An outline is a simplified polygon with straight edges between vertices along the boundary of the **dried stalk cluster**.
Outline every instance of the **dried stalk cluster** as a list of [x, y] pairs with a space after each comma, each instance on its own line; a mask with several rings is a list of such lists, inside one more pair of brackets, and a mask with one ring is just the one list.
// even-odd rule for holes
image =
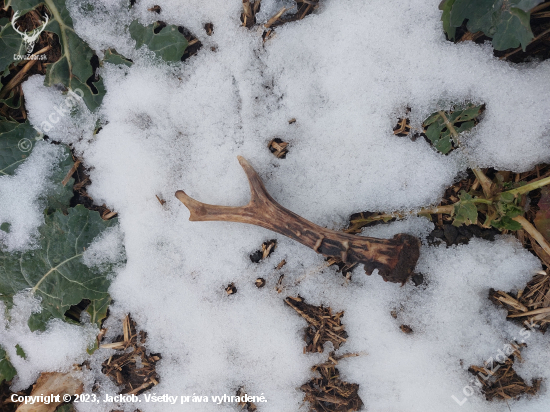
[[345, 342], [348, 336], [341, 322], [344, 312], [339, 312], [333, 315], [330, 307], [316, 306], [306, 303], [302, 297], [287, 297], [284, 301], [307, 321], [308, 325], [305, 332], [304, 338], [306, 345], [304, 348], [304, 353], [315, 352], [323, 353], [323, 348], [325, 342], [332, 342], [334, 349], [339, 349], [340, 345]]
[[120, 394], [137, 395], [159, 383], [159, 376], [156, 371], [156, 364], [161, 358], [159, 354], [147, 354], [145, 346], [146, 333], [142, 331], [136, 334], [136, 323], [127, 315], [123, 322], [123, 340], [112, 343], [100, 345], [100, 348], [107, 348], [120, 350], [121, 352], [110, 357], [102, 365], [102, 372], [113, 380], [118, 385], [123, 387]]

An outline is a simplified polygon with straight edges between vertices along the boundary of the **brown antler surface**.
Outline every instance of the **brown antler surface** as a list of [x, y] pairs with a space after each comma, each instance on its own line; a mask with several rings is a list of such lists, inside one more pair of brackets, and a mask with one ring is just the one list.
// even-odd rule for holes
[[267, 192], [260, 177], [252, 167], [243, 157], [239, 156], [238, 159], [246, 174], [250, 184], [251, 200], [247, 205], [239, 207], [232, 207], [212, 205], [199, 202], [188, 196], [185, 192], [180, 190], [176, 192], [176, 196], [190, 211], [190, 221], [228, 221], [252, 224], [266, 228], [291, 238], [311, 248], [316, 252], [331, 257], [337, 257], [346, 263], [363, 263], [366, 272], [369, 276], [374, 269], [378, 269], [384, 280], [404, 284], [413, 271], [419, 256], [419, 248], [420, 244], [417, 238], [406, 234], [399, 234], [390, 239], [382, 239], [353, 235], [324, 228], [313, 223], [299, 216], [278, 204]]

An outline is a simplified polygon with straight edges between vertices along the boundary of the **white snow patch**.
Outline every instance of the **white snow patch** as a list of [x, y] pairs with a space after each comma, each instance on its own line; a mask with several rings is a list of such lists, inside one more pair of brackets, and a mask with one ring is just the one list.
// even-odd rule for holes
[[[272, 196], [285, 207], [318, 224], [340, 230], [352, 212], [410, 210], [438, 203], [443, 192], [469, 165], [521, 171], [550, 159], [548, 127], [550, 123], [550, 62], [514, 65], [494, 59], [490, 45], [452, 44], [444, 39], [437, 1], [370, 2], [325, 0], [316, 14], [276, 29], [276, 35], [264, 44], [259, 30], [240, 27], [240, 2], [159, 0], [160, 16], [146, 10], [152, 5], [138, 1], [128, 13], [122, 1], [89, 1], [94, 9], [69, 4], [79, 34], [97, 48], [113, 47], [135, 61], [130, 69], [107, 65], [99, 70], [108, 92], [98, 113], [55, 129], [55, 139], [75, 144], [86, 166], [92, 167], [89, 193], [96, 202], [118, 212], [128, 261], [111, 287], [113, 324], [129, 312], [148, 334], [148, 348], [163, 355], [158, 369], [162, 381], [153, 391], [175, 395], [231, 395], [243, 384], [248, 394], [267, 396], [261, 411], [298, 411], [303, 395], [297, 388], [311, 377], [310, 366], [325, 359], [327, 355], [302, 355], [304, 321], [282, 302], [285, 296], [301, 294], [309, 303], [330, 305], [335, 310], [345, 310], [343, 321], [350, 336], [341, 351], [363, 354], [338, 365], [344, 379], [360, 384], [360, 394], [369, 411], [500, 411], [505, 405], [487, 402], [477, 393], [460, 408], [453, 400], [469, 382], [468, 365], [480, 364], [517, 335], [517, 328], [505, 320], [505, 314], [486, 300], [489, 288], [508, 290], [521, 287], [540, 267], [540, 262], [507, 236], [492, 243], [474, 239], [468, 245], [450, 248], [423, 246], [417, 270], [425, 274], [426, 284], [417, 288], [384, 283], [379, 276], [364, 277], [358, 269], [349, 284], [310, 249], [263, 229], [235, 223], [188, 221], [189, 212], [173, 195], [180, 188], [201, 202], [239, 206], [249, 200], [248, 183], [235, 157], [242, 154], [256, 168]], [[395, 121], [411, 107], [411, 125], [417, 128], [431, 112], [464, 101], [487, 104], [482, 122], [464, 140], [464, 148], [445, 156], [436, 153], [424, 140], [393, 136]], [[122, 25], [138, 17], [144, 25], [158, 19], [188, 28], [204, 43], [200, 53], [183, 63], [163, 65], [132, 49], [132, 41]], [[33, 77], [24, 86], [32, 123], [39, 126], [61, 92], [47, 91]], [[532, 334], [520, 375], [549, 379], [547, 345], [542, 337]], [[391, 236], [400, 231], [425, 237], [432, 225], [427, 220], [412, 218], [364, 230], [368, 236]], [[544, 412], [550, 396], [544, 387], [539, 396], [509, 402], [513, 411]], [[102, 382], [101, 392], [112, 394], [115, 389], [100, 373], [101, 360], [113, 352], [99, 349], [94, 356], [88, 391], [95, 376]], [[278, 238], [277, 250], [265, 261], [253, 265], [248, 256], [269, 238]], [[266, 145], [275, 136], [291, 143], [287, 159], [275, 159]], [[172, 410], [232, 410], [233, 406], [208, 404], [177, 405]], [[287, 2], [271, 0], [262, 5], [261, 22]], [[167, 404], [139, 403], [144, 412], [170, 410]], [[228, 297], [223, 288], [234, 281], [238, 293]], [[92, 137], [95, 115], [102, 121], [103, 129]], [[258, 276], [267, 280], [266, 287], [258, 290], [253, 283]], [[281, 295], [274, 290], [280, 274], [285, 274]], [[400, 321], [416, 331], [408, 336], [399, 330]], [[206, 36], [203, 25], [214, 23], [214, 35]], [[78, 411], [99, 410], [94, 406], [79, 404]], [[288, 263], [279, 272], [274, 268], [284, 257]], [[391, 310], [398, 310], [398, 320], [390, 316]], [[130, 412], [138, 405], [121, 405]], [[115, 405], [102, 404], [106, 412]]]
[[62, 147], [39, 141], [35, 145], [31, 154], [16, 170], [13, 176], [0, 176], [0, 224], [9, 223], [9, 233], [0, 229], [0, 247], [9, 252], [26, 250], [35, 246], [39, 226], [44, 223], [43, 209], [46, 205], [45, 198], [54, 187], [54, 183], [50, 181], [50, 177], [57, 165], [64, 155]]

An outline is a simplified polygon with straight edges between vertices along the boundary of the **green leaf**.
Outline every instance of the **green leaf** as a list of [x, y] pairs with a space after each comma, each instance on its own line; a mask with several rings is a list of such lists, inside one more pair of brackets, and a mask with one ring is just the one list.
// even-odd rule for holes
[[11, 5], [14, 11], [19, 11], [22, 16], [39, 5], [43, 3], [43, 0], [6, 0], [6, 3], [5, 8], [6, 8]]
[[[453, 148], [453, 143], [457, 146], [457, 142], [453, 136], [440, 112], [435, 112], [428, 117], [423, 123], [423, 127], [426, 129], [425, 133], [428, 138], [436, 149], [443, 154], [449, 153]], [[451, 111], [444, 112], [444, 114], [456, 133], [459, 134], [472, 129], [475, 125], [475, 119], [481, 114], [484, 109], [483, 105], [476, 106], [471, 103], [463, 107], [456, 107]]]
[[13, 175], [18, 166], [27, 159], [40, 135], [30, 124], [27, 120], [25, 123], [10, 122], [4, 121], [0, 123], [0, 176], [5, 175]]
[[92, 111], [96, 109], [101, 103], [105, 93], [105, 89], [102, 80], [92, 83], [97, 90], [96, 92], [86, 83], [88, 79], [94, 75], [91, 60], [94, 55], [93, 50], [82, 40], [75, 33], [72, 20], [63, 0], [45, 0], [46, 5], [52, 14], [52, 16], [45, 29], [58, 35], [62, 48], [62, 54], [59, 60], [53, 63], [48, 65], [44, 85], [51, 86], [60, 83], [74, 91], [79, 90], [82, 92], [84, 100], [88, 108]]
[[85, 250], [96, 236], [105, 229], [116, 224], [116, 219], [106, 221], [102, 220], [98, 212], [89, 210], [80, 205], [70, 209], [67, 216], [59, 211], [45, 217], [45, 224], [39, 228], [40, 236], [40, 249], [10, 254], [0, 250], [0, 271], [3, 275], [0, 279], [0, 293], [10, 301], [17, 292], [30, 289], [31, 293], [41, 298], [43, 309], [56, 318], [65, 319], [64, 314], [69, 308], [84, 299], [94, 300], [105, 299], [108, 295], [107, 291], [110, 283], [108, 271], [101, 271], [97, 268], [90, 268], [83, 263], [82, 257]]
[[16, 344], [16, 354], [21, 357], [21, 358], [26, 359], [26, 354], [23, 349], [19, 344]]
[[[0, 121], [0, 176], [5, 175], [13, 175], [15, 171], [28, 157], [32, 151], [37, 140], [41, 140], [40, 134], [32, 127], [28, 121], [23, 123]], [[61, 185], [63, 180], [74, 164], [71, 153], [68, 147], [64, 145], [64, 154], [61, 161], [56, 168], [51, 178], [55, 184], [53, 189], [47, 196], [48, 210], [59, 209], [65, 211], [69, 205], [70, 200], [73, 196], [72, 188], [75, 180], [71, 177], [65, 186]], [[10, 229], [2, 226], [0, 229], [6, 231]]]
[[106, 317], [108, 308], [111, 302], [110, 296], [107, 296], [101, 299], [93, 300], [90, 304], [86, 309], [86, 311], [90, 316], [90, 322], [95, 324], [99, 327], [101, 327], [101, 324]]
[[439, 4], [439, 9], [443, 11], [441, 18], [443, 25], [444, 30], [450, 40], [454, 40], [456, 33], [456, 27], [453, 27], [450, 22], [451, 12], [455, 0], [444, 0]]
[[511, 218], [507, 216], [503, 216], [503, 217], [497, 220], [493, 220], [491, 223], [492, 226], [500, 230], [510, 230], [514, 231], [519, 230], [522, 228], [521, 224], [515, 221]]
[[178, 30], [177, 26], [173, 25], [168, 25], [164, 27], [156, 34], [154, 32], [159, 26], [158, 21], [145, 27], [136, 20], [130, 24], [129, 29], [131, 37], [136, 41], [136, 50], [145, 45], [159, 57], [166, 61], [171, 62], [180, 61], [188, 44], [187, 40]]
[[66, 185], [61, 184], [74, 165], [70, 149], [66, 146], [64, 146], [64, 153], [60, 162], [51, 177], [51, 179], [54, 183], [54, 189], [47, 195], [47, 213], [52, 213], [58, 209], [66, 212], [70, 204], [70, 201], [74, 194], [73, 191], [74, 178], [71, 177], [68, 181]]
[[548, 240], [550, 241], [550, 188], [547, 186], [541, 188], [541, 197], [538, 203], [538, 210], [534, 219], [534, 225], [539, 232]]
[[504, 192], [505, 193], [501, 193], [500, 198], [501, 201], [505, 203], [511, 203], [514, 201], [515, 197], [513, 194]]
[[[88, 307], [87, 306], [86, 311], [90, 316], [90, 322], [96, 324], [100, 328], [103, 321], [107, 316], [108, 308], [111, 302], [110, 296], [105, 297], [105, 298], [92, 301]], [[99, 348], [99, 344], [96, 338], [93, 343], [87, 349], [88, 354], [92, 354]]]
[[0, 71], [4, 72], [14, 60], [14, 54], [27, 54], [22, 40], [22, 36], [15, 31], [9, 22], [0, 29]]
[[464, 20], [468, 20], [467, 27], [469, 31], [474, 33], [480, 31], [492, 38], [493, 47], [497, 50], [505, 50], [511, 48], [517, 48], [520, 44], [524, 51], [534, 36], [530, 27], [530, 10], [545, 0], [456, 0], [451, 7], [449, 19], [445, 14], [445, 21], [442, 15], [444, 28], [447, 32], [446, 24], [450, 27], [459, 27]]
[[50, 319], [53, 319], [53, 315], [49, 312], [43, 309], [40, 313], [32, 313], [27, 322], [30, 330], [33, 332], [38, 330], [39, 331], [45, 331], [47, 323]]
[[461, 191], [458, 202], [454, 204], [454, 217], [453, 226], [460, 226], [463, 224], [468, 225], [477, 223], [478, 211], [473, 197], [464, 191]]
[[116, 52], [114, 49], [107, 49], [104, 54], [103, 64], [104, 62], [119, 65], [125, 65], [129, 67], [133, 65], [133, 62], [125, 57]]
[[449, 137], [445, 137], [440, 139], [438, 139], [435, 143], [434, 141], [434, 146], [437, 150], [443, 154], [446, 154], [450, 152], [452, 148], [452, 143], [450, 138]]
[[15, 369], [10, 362], [4, 349], [0, 346], [0, 385], [4, 381], [11, 381], [16, 374], [17, 373]]

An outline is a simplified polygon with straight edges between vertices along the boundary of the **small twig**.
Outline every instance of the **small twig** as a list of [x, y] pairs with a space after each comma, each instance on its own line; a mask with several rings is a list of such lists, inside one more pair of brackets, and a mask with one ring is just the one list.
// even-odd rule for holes
[[270, 18], [264, 26], [266, 28], [270, 28], [282, 15], [287, 9], [288, 8], [283, 7], [272, 17]]
[[81, 162], [80, 160], [77, 160], [67, 174], [63, 180], [62, 183], [63, 186], [66, 186], [68, 182], [72, 176], [76, 171]]
[[247, 27], [251, 27], [254, 23], [254, 14], [249, 0], [244, 0], [242, 1], [243, 9], [243, 26]]
[[[38, 60], [29, 60], [25, 65], [0, 92], [0, 99], [5, 98], [13, 88], [14, 88], [23, 80], [27, 73]], [[52, 46], [47, 46], [36, 53], [31, 56], [35, 56], [49, 50]]]

